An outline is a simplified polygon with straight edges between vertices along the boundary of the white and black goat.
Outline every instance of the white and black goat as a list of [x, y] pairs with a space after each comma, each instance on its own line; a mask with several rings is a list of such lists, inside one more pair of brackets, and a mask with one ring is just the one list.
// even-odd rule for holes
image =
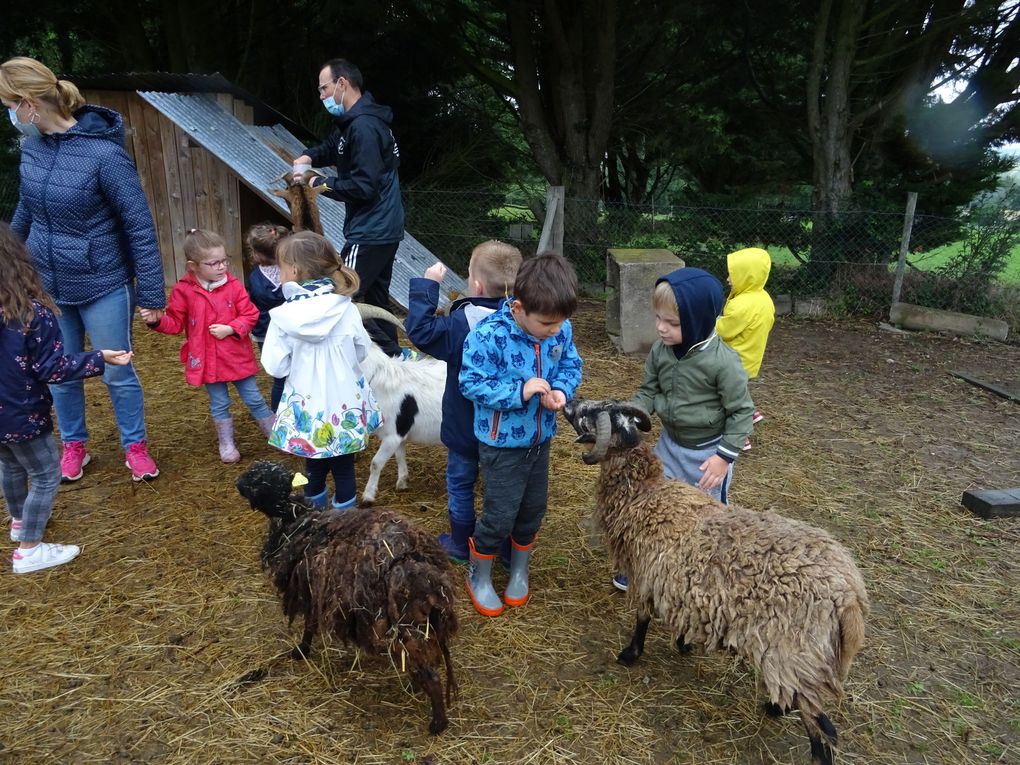
[[[404, 362], [389, 356], [373, 343], [363, 366], [366, 378], [374, 394], [382, 415], [382, 426], [373, 432], [380, 440], [380, 444], [372, 460], [369, 477], [362, 495], [362, 506], [368, 506], [374, 503], [382, 470], [391, 457], [396, 456], [398, 470], [397, 489], [407, 489], [407, 468], [405, 445], [408, 441], [424, 445], [436, 445], [441, 444], [442, 402], [446, 381], [447, 364], [443, 361], [427, 358], [412, 362]], [[403, 329], [402, 323], [385, 309], [359, 302], [357, 306], [363, 318], [386, 320]]]

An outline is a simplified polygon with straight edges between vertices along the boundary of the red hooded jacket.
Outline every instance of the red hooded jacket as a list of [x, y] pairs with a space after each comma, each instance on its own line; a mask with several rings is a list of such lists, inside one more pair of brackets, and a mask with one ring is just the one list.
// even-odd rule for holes
[[[181, 349], [180, 358], [185, 365], [186, 383], [196, 386], [208, 383], [237, 381], [256, 374], [258, 367], [253, 350], [250, 333], [259, 317], [259, 310], [252, 304], [242, 283], [228, 273], [226, 283], [209, 291], [203, 287], [190, 272], [176, 283], [171, 292], [166, 311], [155, 330], [165, 334], [178, 334], [184, 329], [187, 339]], [[211, 324], [227, 324], [236, 332], [219, 341], [208, 331]]]

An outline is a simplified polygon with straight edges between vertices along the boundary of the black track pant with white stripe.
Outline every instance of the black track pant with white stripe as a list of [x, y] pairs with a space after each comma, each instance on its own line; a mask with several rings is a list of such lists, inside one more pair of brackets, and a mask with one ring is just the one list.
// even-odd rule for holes
[[[344, 264], [357, 272], [360, 282], [359, 290], [353, 299], [390, 310], [389, 288], [391, 280], [394, 259], [399, 243], [376, 245], [364, 245], [347, 242], [341, 252], [341, 259]], [[386, 353], [392, 357], [401, 354], [396, 327], [385, 321], [370, 320], [365, 322], [365, 328], [371, 338]]]

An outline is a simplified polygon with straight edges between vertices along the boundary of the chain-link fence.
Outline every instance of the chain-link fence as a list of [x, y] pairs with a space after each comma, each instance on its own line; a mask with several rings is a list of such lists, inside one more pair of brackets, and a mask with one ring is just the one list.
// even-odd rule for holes
[[[767, 288], [773, 296], [789, 296], [799, 314], [882, 317], [888, 315], [904, 233], [904, 212], [853, 211], [834, 216], [797, 209], [630, 205], [614, 205], [567, 198], [565, 206], [564, 249], [590, 295], [604, 290], [607, 248], [663, 248], [672, 251], [690, 265], [701, 267], [726, 280], [726, 254], [744, 246], [768, 249], [774, 264]], [[962, 212], [957, 218], [914, 215], [909, 235], [900, 300], [925, 306], [1002, 318], [1014, 326], [1020, 325], [1020, 213], [1007, 200]], [[408, 190], [405, 195], [409, 230], [449, 266], [464, 274], [472, 246], [485, 239], [498, 238], [516, 243], [526, 255], [535, 253], [542, 227], [545, 197], [467, 191]]]
[[[588, 294], [603, 294], [606, 272], [606, 251], [610, 248], [663, 248], [672, 251], [690, 265], [701, 267], [726, 280], [726, 254], [741, 247], [756, 246], [768, 249], [774, 263], [767, 288], [774, 297], [789, 296], [798, 314], [883, 317], [888, 315], [904, 229], [904, 212], [853, 211], [832, 218], [809, 210], [639, 205], [613, 205], [567, 198], [565, 205], [563, 246]], [[976, 206], [952, 219], [918, 214], [912, 221], [900, 301], [1002, 319], [1015, 328], [1020, 327], [1020, 216], [1014, 197], [1007, 196], [994, 205]], [[536, 252], [544, 218], [545, 195], [471, 190], [448, 191], [405, 189], [407, 229], [448, 266], [464, 275], [473, 246], [492, 237], [517, 244], [526, 256]], [[17, 199], [17, 176], [0, 174], [0, 219], [10, 221]]]

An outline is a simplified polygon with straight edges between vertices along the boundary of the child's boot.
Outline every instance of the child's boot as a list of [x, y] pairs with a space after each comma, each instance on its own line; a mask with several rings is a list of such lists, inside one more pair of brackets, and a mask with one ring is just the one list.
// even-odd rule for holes
[[516, 541], [512, 541], [510, 572], [504, 599], [506, 604], [512, 606], [522, 606], [527, 602], [529, 595], [529, 582], [528, 578], [530, 558], [534, 545], [534, 540], [526, 546], [519, 545]]
[[256, 422], [266, 438], [268, 439], [271, 435], [275, 421], [275, 415], [270, 415], [260, 418], [256, 418]]
[[320, 511], [325, 510], [328, 503], [328, 487], [324, 487], [320, 493], [316, 495], [311, 495], [305, 494], [305, 498], [315, 509]]
[[234, 433], [232, 418], [213, 419], [219, 443], [219, 452], [220, 458], [223, 463], [235, 463], [239, 461], [241, 456], [235, 446], [233, 438]]
[[492, 582], [492, 567], [495, 556], [494, 554], [485, 555], [477, 552], [474, 545], [473, 537], [468, 539], [470, 562], [466, 583], [468, 593], [477, 611], [485, 617], [495, 617], [500, 615], [504, 609], [503, 603], [494, 589]]
[[469, 558], [468, 540], [474, 532], [475, 524], [474, 519], [468, 522], [458, 521], [450, 516], [450, 533], [439, 534], [438, 541], [450, 559], [457, 563], [466, 564]]

